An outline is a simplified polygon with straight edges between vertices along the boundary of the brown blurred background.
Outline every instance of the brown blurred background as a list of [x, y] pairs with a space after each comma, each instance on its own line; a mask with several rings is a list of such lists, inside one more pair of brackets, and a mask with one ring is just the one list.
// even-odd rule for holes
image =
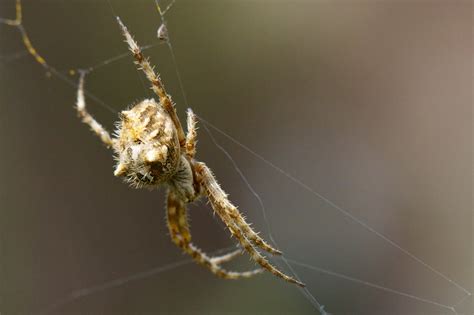
[[[169, 31], [190, 106], [206, 119], [449, 277], [469, 291], [473, 291], [472, 180], [472, 5], [471, 1], [178, 1], [167, 16]], [[24, 50], [16, 29], [0, 24], [0, 175], [0, 314], [32, 314], [56, 306], [50, 314], [314, 314], [318, 312], [296, 288], [267, 274], [250, 280], [222, 281], [195, 264], [188, 264], [77, 297], [87, 291], [78, 291], [186, 259], [170, 241], [164, 219], [164, 192], [136, 191], [112, 176], [113, 157], [77, 118], [73, 107], [76, 91], [55, 76], [48, 78], [43, 69], [28, 56], [20, 56]], [[265, 203], [272, 233], [286, 256], [295, 260], [374, 283], [446, 305], [453, 305], [465, 297], [463, 291], [388, 244], [224, 137], [215, 134], [219, 142], [229, 151]], [[128, 1], [93, 1], [24, 0], [24, 24], [36, 48], [52, 66], [62, 71], [93, 65], [127, 51], [113, 17], [119, 14], [141, 45], [157, 43], [156, 32], [160, 22], [152, 0]], [[293, 266], [310, 291], [331, 314], [449, 314], [450, 310], [299, 267]], [[129, 57], [90, 73], [85, 87], [117, 111], [138, 100], [151, 95], [144, 77], [136, 71]], [[258, 203], [229, 162], [200, 127], [198, 157], [209, 164], [229, 195], [266, 239], [269, 234]], [[190, 208], [194, 242], [209, 252], [234, 243], [204, 202]], [[170, 54], [165, 45], [147, 50], [184, 118], [185, 107]], [[89, 109], [110, 130], [116, 116], [88, 98]], [[0, 0], [0, 17], [14, 17], [13, 0]], [[457, 309], [459, 313], [471, 314], [473, 301], [467, 299]], [[234, 270], [252, 267], [246, 257], [231, 265]]]

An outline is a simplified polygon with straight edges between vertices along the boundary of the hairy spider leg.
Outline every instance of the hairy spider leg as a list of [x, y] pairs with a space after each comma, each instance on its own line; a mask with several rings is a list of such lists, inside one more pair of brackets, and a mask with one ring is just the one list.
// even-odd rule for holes
[[108, 131], [99, 123], [95, 120], [91, 114], [87, 111], [86, 106], [84, 92], [84, 88], [85, 72], [80, 72], [78, 88], [77, 93], [77, 98], [76, 107], [78, 115], [84, 123], [88, 125], [91, 129], [101, 140], [106, 146], [110, 148], [115, 144], [111, 137]]
[[[281, 255], [282, 253], [265, 242], [250, 226], [245, 220], [236, 207], [227, 201], [227, 195], [221, 190], [225, 197], [225, 200], [222, 201], [226, 203], [224, 207], [228, 210], [230, 215], [236, 224], [243, 232], [249, 240], [257, 245], [264, 250], [270, 253], [277, 255]], [[194, 114], [191, 109], [188, 109], [188, 120], [187, 118], [188, 131], [186, 139], [186, 151], [188, 156], [192, 158], [194, 157], [196, 150], [196, 139], [197, 135], [196, 130], [196, 124], [197, 120]]]
[[186, 141], [184, 132], [178, 117], [173, 103], [170, 96], [166, 92], [163, 84], [159, 76], [155, 73], [153, 68], [146, 57], [145, 58], [137, 42], [133, 38], [126, 27], [122, 22], [118, 16], [117, 19], [130, 50], [133, 54], [136, 63], [145, 74], [147, 78], [151, 83], [152, 89], [159, 98], [159, 102], [170, 116], [175, 126], [178, 133], [178, 137], [181, 148], [185, 149], [185, 143]]
[[224, 270], [219, 264], [229, 261], [243, 252], [239, 249], [224, 255], [215, 257], [209, 257], [198, 248], [191, 243], [191, 235], [189, 229], [185, 204], [172, 189], [168, 190], [167, 205], [167, 221], [172, 241], [185, 252], [191, 256], [196, 262], [208, 268], [211, 272], [224, 279], [231, 279], [248, 278], [260, 273], [263, 272], [263, 269], [257, 269], [249, 271], [239, 272]]
[[196, 170], [200, 177], [201, 183], [214, 211], [219, 215], [222, 220], [229, 228], [232, 234], [235, 236], [242, 246], [259, 265], [273, 274], [291, 283], [304, 287], [305, 285], [297, 280], [283, 273], [267, 261], [255, 248], [249, 240], [247, 235], [239, 228], [232, 213], [234, 210], [229, 209], [229, 206], [234, 207], [227, 198], [226, 194], [220, 187], [210, 169], [203, 163], [196, 163]]
[[186, 150], [186, 154], [190, 159], [194, 158], [196, 153], [197, 133], [197, 129], [196, 125], [197, 119], [191, 108], [188, 108], [187, 113], [187, 125], [186, 144], [185, 146]]

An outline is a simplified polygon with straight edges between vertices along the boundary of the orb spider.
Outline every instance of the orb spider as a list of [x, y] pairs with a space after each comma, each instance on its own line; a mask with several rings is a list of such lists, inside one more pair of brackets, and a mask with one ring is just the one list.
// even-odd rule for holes
[[[183, 130], [171, 98], [166, 92], [159, 76], [154, 71], [147, 58], [143, 55], [139, 46], [120, 19], [117, 17], [121, 30], [138, 66], [145, 74], [151, 84], [151, 88], [158, 97], [158, 102], [153, 99], [146, 99], [121, 112], [114, 137], [91, 116], [86, 109], [84, 93], [84, 71], [80, 76], [78, 88], [76, 108], [79, 116], [105, 144], [115, 152], [116, 165], [114, 175], [122, 178], [135, 188], [156, 188], [162, 185], [167, 186], [167, 225], [173, 242], [199, 264], [204, 266], [217, 276], [227, 279], [249, 278], [266, 270], [287, 281], [303, 287], [303, 283], [285, 274], [272, 265], [256, 248], [259, 248], [271, 254], [278, 255], [283, 254], [263, 240], [250, 226], [239, 211], [230, 201], [216, 180], [211, 170], [202, 162], [195, 160], [197, 135], [196, 128], [197, 118], [190, 108], [187, 112], [187, 135]], [[191, 234], [188, 223], [186, 205], [202, 196], [207, 197], [213, 209], [240, 244], [241, 248], [221, 256], [210, 257], [191, 242]], [[245, 250], [261, 268], [242, 272], [226, 270], [220, 265], [243, 253]]]

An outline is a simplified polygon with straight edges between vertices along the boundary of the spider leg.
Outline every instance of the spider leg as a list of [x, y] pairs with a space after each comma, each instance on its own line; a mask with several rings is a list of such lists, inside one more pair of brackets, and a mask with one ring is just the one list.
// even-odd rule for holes
[[305, 285], [297, 280], [283, 273], [267, 261], [266, 258], [259, 253], [251, 242], [251, 241], [255, 242], [252, 235], [247, 234], [241, 227], [242, 223], [238, 223], [238, 216], [234, 213], [239, 211], [229, 201], [226, 194], [220, 187], [209, 168], [203, 163], [196, 163], [196, 170], [201, 176], [201, 182], [212, 206], [215, 211], [229, 228], [231, 232], [238, 240], [244, 249], [250, 254], [251, 258], [255, 261], [262, 267], [276, 276], [281, 278], [291, 283], [304, 287]]
[[198, 248], [191, 243], [191, 235], [189, 230], [189, 226], [186, 213], [186, 207], [183, 201], [177, 197], [176, 193], [172, 190], [168, 190], [167, 207], [167, 221], [172, 241], [185, 252], [191, 256], [196, 262], [208, 268], [211, 272], [224, 279], [231, 279], [248, 278], [260, 273], [264, 270], [258, 269], [242, 272], [229, 271], [222, 268], [220, 264], [229, 261], [242, 253], [241, 249], [229, 253], [221, 256], [213, 257], [208, 256]]
[[202, 171], [205, 179], [204, 183], [208, 183], [207, 185], [211, 194], [216, 197], [215, 199], [216, 205], [218, 205], [226, 211], [228, 215], [243, 233], [247, 239], [269, 253], [276, 255], [280, 255], [283, 253], [276, 249], [267, 243], [251, 228], [249, 223], [247, 223], [245, 219], [235, 206], [229, 201], [228, 196], [220, 187], [211, 171], [202, 162], [197, 164], [202, 166], [200, 168]]
[[194, 158], [196, 151], [197, 134], [196, 129], [196, 121], [197, 121], [196, 117], [191, 108], [188, 108], [187, 113], [187, 124], [186, 145], [186, 153], [189, 158]]
[[[234, 258], [243, 254], [243, 250], [241, 249], [236, 249], [236, 250], [220, 256], [211, 257], [211, 262], [216, 263], [214, 264], [219, 264], [231, 261]], [[264, 270], [260, 269], [258, 269], [262, 271]]]
[[122, 22], [118, 16], [117, 19], [130, 50], [134, 54], [135, 62], [145, 74], [147, 78], [151, 83], [152, 89], [159, 98], [160, 105], [163, 107], [170, 116], [175, 126], [178, 133], [178, 137], [181, 147], [184, 148], [186, 141], [184, 132], [170, 97], [166, 92], [163, 84], [159, 76], [155, 73], [153, 68], [147, 58], [143, 54], [137, 42], [133, 38], [126, 26]]
[[84, 88], [85, 72], [80, 72], [79, 82], [77, 94], [77, 99], [76, 106], [77, 112], [82, 121], [87, 124], [96, 135], [99, 136], [103, 143], [108, 147], [113, 147], [113, 141], [108, 131], [90, 115], [86, 108], [84, 92]]

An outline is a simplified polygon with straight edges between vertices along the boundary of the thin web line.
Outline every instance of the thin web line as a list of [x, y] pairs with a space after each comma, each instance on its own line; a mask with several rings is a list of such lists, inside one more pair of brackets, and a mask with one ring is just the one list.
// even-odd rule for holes
[[471, 297], [471, 295], [467, 295], [465, 296], [452, 306], [454, 307], [452, 308], [456, 308], [463, 304], [465, 301]]
[[[256, 198], [260, 205], [261, 210], [263, 214], [269, 236], [271, 240], [276, 246], [277, 248], [279, 247], [277, 243], [273, 237], [269, 222], [267, 218], [266, 211], [263, 201], [257, 193], [250, 184], [245, 176], [240, 169], [235, 161], [232, 157], [217, 141], [211, 132], [205, 123], [203, 126], [215, 146], [224, 153], [224, 154], [232, 164], [234, 168], [237, 172], [248, 188]], [[306, 287], [297, 287], [302, 293], [313, 305], [313, 306], [319, 310], [321, 314], [325, 314], [324, 307], [310, 292]], [[284, 256], [280, 256], [281, 260], [285, 263], [288, 268], [293, 274], [298, 281], [302, 282], [299, 276], [293, 269]]]
[[[460, 304], [470, 296], [467, 296], [455, 305], [451, 306], [398, 290], [383, 286], [377, 284], [352, 277], [336, 272], [311, 265], [288, 258], [284, 256], [276, 257], [284, 261], [287, 266], [299, 280], [300, 280], [290, 263], [326, 274], [332, 276], [343, 279], [376, 289], [402, 296], [421, 302], [448, 309], [457, 314], [455, 310], [455, 306]], [[208, 128], [206, 124], [202, 125], [210, 137], [215, 146], [225, 154], [232, 164], [234, 168], [246, 185], [249, 190], [255, 197], [258, 201], [263, 215], [269, 237], [276, 246], [279, 247], [273, 236], [273, 233], [268, 220], [265, 207], [263, 201], [258, 193], [257, 193], [230, 154], [217, 141]], [[308, 290], [307, 294], [313, 299], [314, 299], [315, 305], [318, 309], [325, 309]], [[307, 288], [300, 288], [303, 290]]]
[[[127, 49], [127, 52], [125, 52], [109, 59], [105, 60], [85, 69], [87, 72], [91, 72], [103, 67], [114, 63], [130, 56], [130, 53]], [[143, 51], [162, 45], [164, 43], [159, 43], [142, 46], [139, 48]]]
[[[86, 288], [75, 290], [72, 291], [63, 298], [51, 304], [44, 310], [38, 313], [38, 315], [46, 315], [65, 306], [70, 303], [81, 298], [100, 292], [128, 284], [128, 283], [148, 278], [177, 268], [191, 263], [194, 261], [190, 258], [188, 258], [161, 266], [148, 270], [112, 280]], [[231, 246], [214, 251], [213, 254], [219, 254], [230, 250], [235, 249], [235, 245]]]
[[161, 24], [165, 27], [168, 33], [167, 35], [166, 42], [168, 46], [172, 60], [173, 66], [175, 70], [178, 81], [178, 82], [183, 98], [186, 109], [189, 106], [183, 83], [181, 77], [181, 76], [177, 63], [175, 55], [171, 41], [168, 29], [167, 28], [167, 24], [166, 20], [164, 16], [171, 8], [175, 2], [175, 0], [172, 1], [163, 12], [159, 4], [159, 0], [154, 0], [156, 6], [159, 14], [160, 16], [160, 20]]
[[300, 180], [271, 162], [222, 130], [203, 118], [196, 115], [199, 119], [210, 127], [236, 144], [286, 177], [299, 186], [303, 188], [323, 201], [347, 217], [385, 241], [397, 249], [447, 281], [455, 286], [466, 294], [472, 296], [471, 292], [466, 289], [436, 269], [402, 247], [370, 226], [366, 223], [359, 219], [349, 212], [343, 209], [330, 200], [314, 190], [309, 186]]
[[335, 277], [339, 278], [360, 284], [366, 286], [398, 295], [421, 302], [448, 309], [457, 314], [457, 313], [453, 306], [446, 305], [438, 302], [423, 298], [401, 291], [382, 286], [371, 282], [366, 281], [353, 277], [338, 273], [311, 265], [288, 258], [287, 260], [291, 263], [295, 265], [299, 266], [322, 273]]

